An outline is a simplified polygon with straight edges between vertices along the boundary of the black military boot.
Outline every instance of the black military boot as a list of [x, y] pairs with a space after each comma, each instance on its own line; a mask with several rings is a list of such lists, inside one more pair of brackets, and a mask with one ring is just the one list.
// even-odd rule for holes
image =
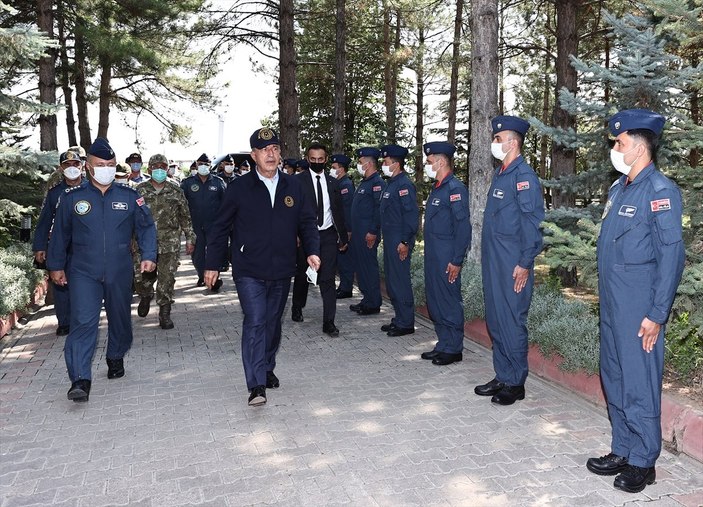
[[138, 313], [137, 311], [139, 317], [146, 317], [150, 310], [150, 304], [153, 296], [140, 296], [140, 301], [138, 307]]
[[159, 324], [162, 329], [173, 329], [174, 325], [170, 317], [171, 307], [170, 302], [160, 306], [159, 315]]

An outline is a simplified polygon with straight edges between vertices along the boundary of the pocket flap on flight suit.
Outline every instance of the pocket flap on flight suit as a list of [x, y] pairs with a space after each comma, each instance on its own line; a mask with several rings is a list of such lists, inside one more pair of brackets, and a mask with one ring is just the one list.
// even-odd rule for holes
[[656, 212], [654, 220], [660, 241], [664, 244], [670, 245], [682, 240], [681, 229], [677, 225], [676, 214], [670, 211]]
[[517, 192], [518, 196], [518, 203], [520, 208], [522, 212], [528, 213], [534, 211], [535, 204], [533, 196], [529, 190], [522, 190]]

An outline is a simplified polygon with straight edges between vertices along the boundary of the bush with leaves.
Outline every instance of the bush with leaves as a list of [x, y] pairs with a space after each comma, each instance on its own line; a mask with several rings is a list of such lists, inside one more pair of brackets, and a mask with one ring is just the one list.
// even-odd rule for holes
[[29, 245], [17, 243], [5, 248], [0, 248], [0, 316], [6, 316], [14, 311], [25, 308], [31, 301], [32, 295], [36, 287], [45, 278], [45, 271], [33, 268], [32, 253]]

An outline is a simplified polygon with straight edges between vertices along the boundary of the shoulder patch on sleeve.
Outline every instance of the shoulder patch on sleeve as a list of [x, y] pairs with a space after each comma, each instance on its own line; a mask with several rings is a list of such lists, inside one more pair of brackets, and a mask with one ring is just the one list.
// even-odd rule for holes
[[375, 192], [381, 191], [382, 189], [381, 185], [376, 185], [378, 186], [373, 186], [372, 191]]
[[138, 197], [140, 198], [136, 199], [136, 202], [138, 206], [143, 206], [145, 203], [145, 201], [143, 197]]
[[407, 189], [400, 189], [399, 191], [399, 195], [401, 196], [405, 196], [409, 194], [409, 190]]
[[530, 188], [530, 184], [529, 181], [520, 181], [522, 182], [517, 182], [517, 191], [519, 191], [526, 190]]
[[671, 210], [671, 204], [669, 198], [664, 198], [666, 199], [661, 199], [650, 201], [651, 212], [666, 211]]
[[462, 197], [461, 198], [461, 194], [456, 193], [458, 194], [451, 194], [450, 197], [450, 202], [461, 201]]
[[340, 191], [341, 194], [347, 194], [349, 191], [349, 189], [347, 188], [342, 188]]

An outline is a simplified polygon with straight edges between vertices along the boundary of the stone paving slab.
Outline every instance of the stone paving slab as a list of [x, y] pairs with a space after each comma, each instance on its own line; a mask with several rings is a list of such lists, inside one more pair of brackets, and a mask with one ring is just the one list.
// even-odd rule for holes
[[463, 362], [440, 368], [418, 358], [421, 352], [432, 348], [434, 341], [431, 322], [418, 318], [416, 334], [392, 339], [378, 330], [393, 314], [386, 301], [380, 315], [360, 317], [347, 309], [357, 298], [338, 301], [338, 339], [321, 334], [321, 302], [317, 288], [311, 289], [304, 323], [292, 323], [286, 310], [277, 372], [282, 387], [268, 391], [268, 404], [259, 408], [248, 407], [240, 350], [241, 311], [229, 272], [220, 295], [196, 287], [191, 261], [184, 259], [178, 277], [173, 331], [160, 330], [154, 307], [146, 319], [137, 318], [134, 299], [135, 342], [125, 361], [126, 377], [108, 382], [104, 357], [106, 328], [103, 314], [90, 403], [76, 404], [65, 399], [69, 385], [62, 353], [63, 339], [55, 337], [55, 319], [49, 306], [39, 311], [27, 325], [0, 341], [0, 507], [39, 505], [93, 507], [106, 505], [155, 506], [205, 505], [210, 506], [276, 505], [281, 506], [486, 506], [525, 505], [604, 506], [627, 505], [685, 506], [703, 505], [703, 465], [665, 451], [657, 464], [657, 483], [634, 495], [614, 490], [611, 478], [591, 475], [584, 466], [587, 457], [608, 452], [610, 428], [605, 412], [558, 386], [534, 377], [527, 379], [527, 398], [511, 407], [499, 407], [473, 394], [473, 386], [493, 378], [490, 352], [466, 340]]

